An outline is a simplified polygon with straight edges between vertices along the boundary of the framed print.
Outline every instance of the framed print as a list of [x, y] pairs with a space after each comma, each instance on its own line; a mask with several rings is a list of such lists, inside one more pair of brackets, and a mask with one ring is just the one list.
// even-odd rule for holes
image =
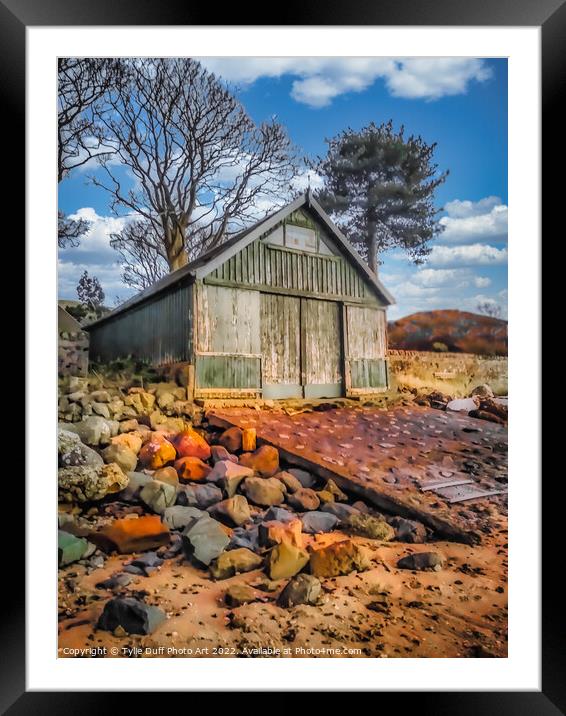
[[[563, 707], [563, 628], [552, 588], [541, 595], [541, 533], [558, 524], [555, 498], [542, 513], [540, 380], [541, 155], [555, 152], [558, 95], [563, 83], [564, 6], [559, 2], [484, 6], [437, 2], [426, 6], [303, 8], [300, 21], [288, 12], [271, 24], [244, 21], [229, 9], [221, 24], [211, 24], [200, 8], [118, 6], [2, 1], [3, 81], [13, 167], [20, 167], [25, 144], [25, 194], [11, 181], [8, 205], [26, 210], [26, 335], [26, 576], [10, 582], [12, 605], [1, 618], [5, 665], [2, 694], [5, 712], [101, 710], [110, 691], [380, 691], [380, 698], [402, 698], [431, 713], [559, 713]], [[553, 210], [556, 183], [547, 181], [546, 212]], [[23, 572], [23, 551], [10, 550], [13, 566]], [[552, 537], [544, 545], [549, 577]]]

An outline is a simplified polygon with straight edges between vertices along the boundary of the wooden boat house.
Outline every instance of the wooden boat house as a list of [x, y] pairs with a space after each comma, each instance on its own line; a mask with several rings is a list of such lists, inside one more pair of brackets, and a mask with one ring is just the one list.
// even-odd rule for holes
[[301, 398], [330, 398], [378, 392], [388, 387], [386, 309], [394, 300], [312, 196], [309, 192], [155, 284], [88, 326], [91, 360], [104, 362], [133, 355], [157, 365], [187, 363], [192, 397], [262, 397], [266, 399]]

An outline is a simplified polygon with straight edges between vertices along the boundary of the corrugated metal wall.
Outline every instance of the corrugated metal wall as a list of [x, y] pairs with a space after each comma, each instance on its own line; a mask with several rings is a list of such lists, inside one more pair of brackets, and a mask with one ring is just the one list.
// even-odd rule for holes
[[358, 271], [341, 257], [304, 253], [278, 246], [269, 245], [258, 240], [249, 245], [218, 268], [204, 280], [209, 283], [220, 282], [224, 284], [244, 287], [251, 286], [268, 289], [268, 287], [293, 290], [303, 293], [315, 295], [326, 295], [351, 299], [372, 300], [374, 295], [368, 288]]
[[179, 285], [167, 293], [161, 294], [110, 319], [90, 330], [90, 358], [95, 361], [104, 362], [130, 356], [147, 360], [155, 365], [189, 360], [191, 347], [190, 315], [191, 309], [191, 285]]

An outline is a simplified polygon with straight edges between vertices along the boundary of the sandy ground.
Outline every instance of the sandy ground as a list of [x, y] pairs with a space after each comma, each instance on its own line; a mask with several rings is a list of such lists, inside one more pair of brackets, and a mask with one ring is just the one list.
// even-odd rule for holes
[[[97, 583], [119, 571], [133, 555], [108, 556], [103, 567], [93, 569], [76, 563], [59, 570], [59, 656], [156, 657], [503, 657], [507, 656], [507, 521], [505, 501], [499, 496], [451, 507], [455, 516], [483, 525], [481, 544], [473, 546], [443, 540], [413, 545], [354, 538], [371, 550], [372, 560], [370, 570], [324, 580], [321, 605], [280, 608], [274, 602], [285, 581], [278, 583], [275, 592], [257, 591], [259, 601], [234, 608], [227, 607], [222, 599], [227, 586], [236, 583], [259, 585], [265, 575], [259, 570], [214, 583], [205, 572], [179, 556], [168, 560], [149, 577], [133, 576], [130, 585], [112, 592], [94, 587]], [[420, 408], [416, 418], [405, 412], [408, 421], [414, 419], [424, 433], [420, 453], [410, 454], [410, 464], [423, 474], [449, 456], [458, 467], [465, 456], [484, 457], [491, 466], [491, 475], [506, 475], [506, 453], [490, 445], [495, 438], [499, 445], [507, 436], [499, 425], [494, 438], [491, 425], [486, 432], [459, 432], [460, 448], [445, 444], [438, 456], [427, 442], [438, 436], [436, 419], [423, 421]], [[151, 636], [116, 636], [93, 627], [107, 600], [116, 595], [142, 597], [166, 611], [168, 618]], [[417, 551], [440, 551], [447, 561], [442, 571], [413, 572], [396, 568], [398, 558]], [[386, 448], [398, 470], [404, 451]], [[316, 538], [330, 541], [342, 537], [338, 532]], [[479, 428], [486, 428], [484, 421], [472, 421]]]

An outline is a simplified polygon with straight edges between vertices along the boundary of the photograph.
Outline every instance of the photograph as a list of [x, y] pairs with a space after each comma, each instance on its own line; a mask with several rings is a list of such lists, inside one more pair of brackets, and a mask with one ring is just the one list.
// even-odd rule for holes
[[[89, 658], [502, 659], [508, 658], [508, 441], [508, 59], [504, 56], [223, 56], [195, 53], [190, 56], [57, 55], [57, 108], [56, 155], [46, 154], [57, 181], [57, 374], [43, 377], [57, 383], [57, 504], [42, 505], [57, 522], [57, 656], [60, 660]], [[512, 404], [520, 409], [531, 401], [525, 392]], [[527, 489], [517, 478], [511, 491]]]

